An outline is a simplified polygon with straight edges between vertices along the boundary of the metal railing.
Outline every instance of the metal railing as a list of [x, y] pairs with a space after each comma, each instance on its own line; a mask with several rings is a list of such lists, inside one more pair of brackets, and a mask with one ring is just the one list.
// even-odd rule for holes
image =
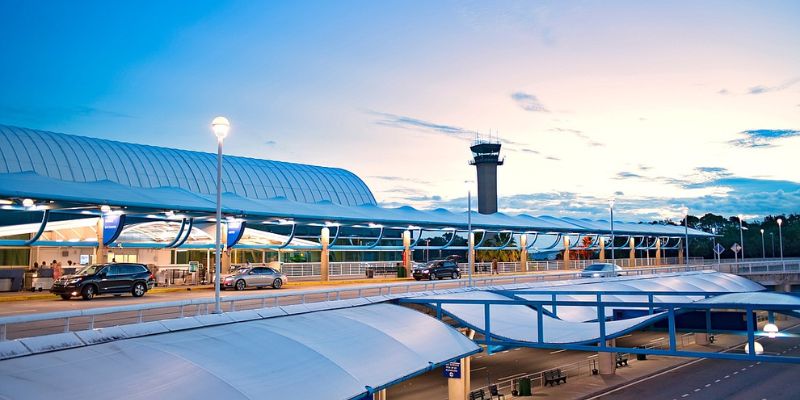
[[[374, 262], [329, 262], [329, 277], [344, 277], [365, 276], [367, 269], [374, 268], [385, 270], [396, 268], [399, 262], [395, 261], [378, 261]], [[291, 278], [310, 277], [321, 277], [321, 263], [317, 262], [307, 262], [305, 263], [283, 263], [281, 266], [281, 271]]]
[[725, 272], [738, 275], [751, 275], [774, 274], [800, 273], [800, 260], [794, 259], [788, 260], [750, 261], [735, 263], [706, 264], [706, 266], [714, 269], [720, 272]]
[[[42, 335], [177, 318], [207, 314], [213, 311], [214, 299], [210, 295], [208, 298], [192, 299], [170, 302], [135, 304], [125, 306], [111, 307], [0, 317], [0, 341]], [[451, 280], [408, 282], [374, 285], [366, 285], [327, 289], [289, 291], [222, 297], [222, 309], [226, 312], [329, 301], [428, 291], [443, 288], [463, 288], [468, 286], [468, 279]], [[576, 272], [559, 273], [485, 276], [473, 278], [473, 287], [480, 287], [497, 285], [574, 279], [579, 277]], [[631, 269], [625, 271], [626, 275], [634, 276], [656, 273], [666, 273], [694, 271], [704, 268], [696, 266], [675, 266], [659, 268]]]

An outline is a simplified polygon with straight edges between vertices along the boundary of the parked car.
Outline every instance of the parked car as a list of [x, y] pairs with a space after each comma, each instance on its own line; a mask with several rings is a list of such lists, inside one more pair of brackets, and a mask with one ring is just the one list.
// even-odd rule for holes
[[83, 268], [71, 275], [66, 275], [54, 282], [50, 290], [54, 294], [58, 295], [64, 300], [68, 300], [72, 297], [80, 296], [85, 300], [91, 300], [95, 295], [106, 294], [118, 294], [130, 293], [135, 297], [141, 297], [156, 284], [154, 276], [144, 264], [120, 263], [91, 265]]
[[454, 279], [459, 279], [461, 275], [456, 262], [449, 260], [434, 260], [420, 267], [417, 267], [413, 270], [412, 275], [416, 281], [423, 279], [431, 280], [436, 279], [442, 279], [446, 277]]
[[288, 281], [288, 277], [281, 272], [270, 267], [241, 267], [232, 274], [224, 277], [221, 282], [220, 286], [222, 290], [229, 288], [240, 290], [250, 287], [262, 288], [263, 287], [271, 287], [275, 289], [279, 289]]
[[615, 277], [623, 275], [622, 274], [623, 269], [615, 264], [607, 263], [596, 263], [588, 266], [580, 273], [580, 277], [585, 278]]

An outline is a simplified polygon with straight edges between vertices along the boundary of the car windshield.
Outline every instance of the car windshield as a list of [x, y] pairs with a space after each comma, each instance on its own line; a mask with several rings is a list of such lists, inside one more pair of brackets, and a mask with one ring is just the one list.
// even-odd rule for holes
[[603, 271], [609, 268], [607, 264], [594, 264], [585, 268], [585, 271]]
[[77, 272], [76, 271], [76, 275], [86, 276], [89, 275], [93, 275], [100, 271], [104, 266], [105, 265], [90, 265], [92, 266], [87, 266]]
[[238, 275], [246, 274], [249, 272], [251, 268], [247, 267], [239, 267], [235, 272], [235, 274], [240, 274]]
[[442, 265], [442, 262], [440, 261], [436, 261], [438, 262], [430, 262], [424, 266], [426, 267], [424, 268], [434, 268]]

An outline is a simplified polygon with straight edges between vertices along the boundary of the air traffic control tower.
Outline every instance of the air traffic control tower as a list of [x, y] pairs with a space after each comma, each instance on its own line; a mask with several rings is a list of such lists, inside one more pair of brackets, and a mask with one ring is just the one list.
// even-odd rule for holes
[[470, 146], [474, 159], [470, 161], [470, 165], [475, 165], [477, 170], [478, 198], [478, 211], [482, 214], [492, 214], [497, 212], [498, 205], [497, 196], [497, 167], [505, 162], [500, 157], [501, 143], [482, 140], [477, 140]]

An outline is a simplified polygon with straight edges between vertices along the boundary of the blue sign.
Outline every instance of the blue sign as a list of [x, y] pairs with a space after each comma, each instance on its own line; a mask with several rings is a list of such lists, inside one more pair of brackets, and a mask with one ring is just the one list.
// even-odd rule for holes
[[444, 365], [443, 374], [445, 378], [460, 379], [461, 377], [461, 361], [453, 361]]
[[242, 237], [244, 232], [245, 226], [245, 221], [239, 220], [229, 220], [226, 225], [227, 225], [227, 248], [231, 248], [235, 246], [239, 241]]
[[107, 213], [102, 216], [103, 222], [103, 241], [105, 245], [109, 245], [117, 239], [121, 233], [124, 226], [125, 218], [125, 214]]
[[725, 249], [721, 244], [717, 243], [715, 247], [714, 248], [714, 252], [718, 255], [722, 254], [723, 253]]

